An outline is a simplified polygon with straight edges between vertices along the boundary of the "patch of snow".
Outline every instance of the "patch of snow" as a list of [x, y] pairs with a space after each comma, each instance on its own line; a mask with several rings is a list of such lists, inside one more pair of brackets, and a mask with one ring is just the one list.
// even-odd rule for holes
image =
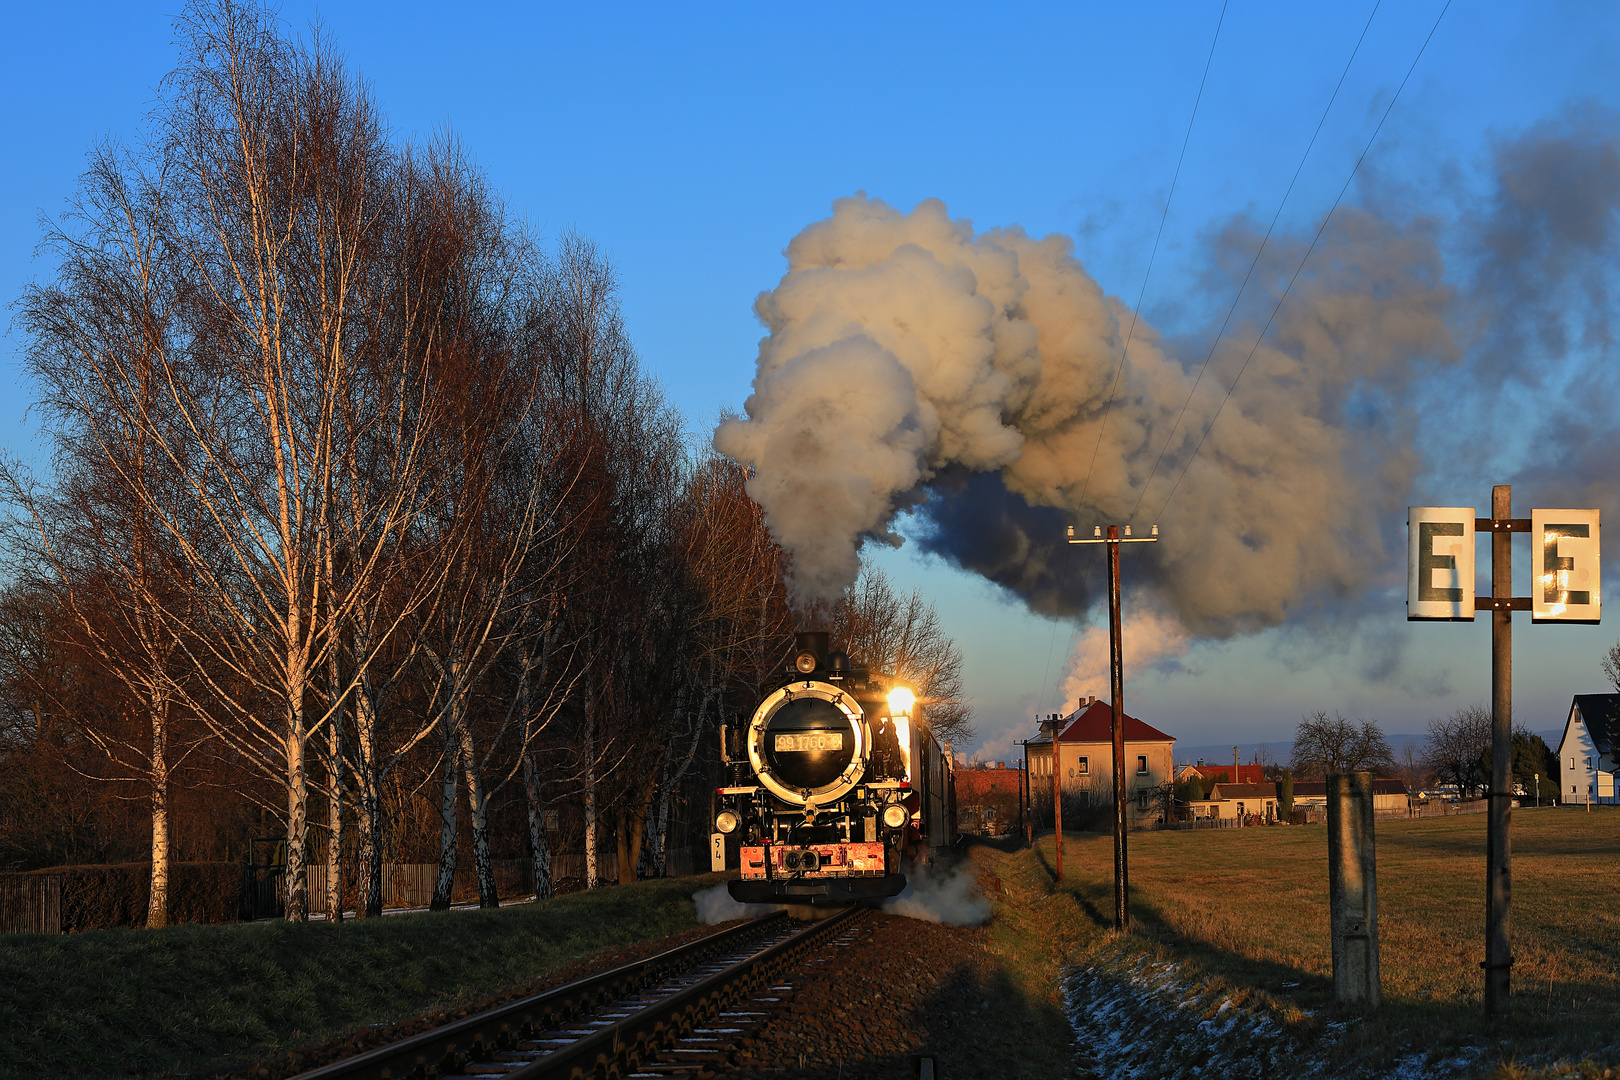
[[[1155, 1080], [1166, 1075], [1209, 1076], [1232, 1080], [1283, 1075], [1325, 1075], [1336, 1070], [1329, 1057], [1351, 1024], [1345, 1021], [1321, 1022], [1304, 1010], [1289, 1010], [1304, 1021], [1286, 1022], [1279, 1013], [1286, 1006], [1257, 996], [1240, 1006], [1225, 986], [1191, 977], [1175, 962], [1156, 962], [1142, 953], [1132, 954], [1130, 943], [1116, 940], [1098, 950], [1087, 964], [1069, 971], [1062, 989], [1065, 1007], [1075, 1034], [1082, 1072], [1111, 1080]], [[1354, 1074], [1369, 1080], [1440, 1080], [1479, 1068], [1485, 1048], [1465, 1047], [1432, 1061], [1429, 1054], [1409, 1049], [1387, 1067], [1360, 1067]]]

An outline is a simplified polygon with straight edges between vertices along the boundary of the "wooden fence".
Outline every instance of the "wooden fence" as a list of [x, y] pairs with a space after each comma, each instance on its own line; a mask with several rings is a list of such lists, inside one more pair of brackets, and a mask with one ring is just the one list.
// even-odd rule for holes
[[[438, 877], [438, 863], [383, 864], [383, 907], [388, 908], [426, 907], [430, 904]], [[494, 860], [497, 893], [502, 897], [514, 899], [533, 895], [533, 865], [531, 859]], [[582, 887], [585, 876], [584, 853], [555, 853], [552, 860], [553, 881], [564, 886]], [[327, 905], [328, 865], [307, 866], [309, 906], [310, 912], [325, 912]], [[457, 903], [476, 898], [476, 882], [471, 873], [471, 866], [459, 866], [453, 897]], [[617, 883], [617, 860], [603, 856], [598, 863], [598, 875], [603, 884]], [[346, 877], [355, 873], [353, 866], [345, 869]], [[688, 865], [691, 861], [689, 853], [681, 849]]]
[[[60, 933], [62, 929], [62, 879], [58, 875], [16, 875], [0, 878], [0, 933]], [[383, 864], [384, 908], [428, 907], [439, 875], [437, 863]], [[495, 860], [497, 891], [505, 900], [533, 896], [533, 867], [530, 859]], [[248, 875], [247, 889], [257, 882], [265, 894], [252, 910], [266, 918], [284, 906], [286, 883], [278, 868], [261, 869]], [[583, 888], [585, 869], [583, 852], [555, 853], [552, 863], [553, 880], [566, 889]], [[707, 871], [706, 850], [682, 847], [669, 850], [667, 873], [677, 877]], [[328, 865], [311, 865], [306, 868], [310, 912], [325, 913], [327, 904]], [[476, 898], [476, 883], [472, 883], [469, 897], [470, 868], [461, 866], [454, 895], [457, 902]], [[606, 854], [597, 865], [602, 884], [617, 883], [617, 860]], [[347, 867], [346, 876], [354, 874], [354, 867]]]
[[17, 876], [0, 882], [0, 933], [60, 933], [62, 925], [62, 878], [52, 875]]

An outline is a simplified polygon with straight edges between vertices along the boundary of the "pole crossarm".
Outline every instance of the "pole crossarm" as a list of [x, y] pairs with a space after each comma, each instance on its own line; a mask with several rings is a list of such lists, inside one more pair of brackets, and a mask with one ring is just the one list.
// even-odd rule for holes
[[1475, 596], [1475, 611], [1532, 611], [1533, 599], [1529, 597], [1509, 597]]
[[1067, 542], [1071, 544], [1110, 544], [1133, 543], [1141, 542], [1146, 543], [1158, 542], [1159, 537], [1154, 536], [1150, 537], [1123, 537], [1116, 540], [1091, 538], [1080, 539], [1071, 537]]
[[1532, 518], [1491, 518], [1475, 517], [1475, 530], [1491, 532], [1517, 532], [1528, 533], [1532, 531]]
[[1151, 535], [1144, 537], [1135, 537], [1130, 534], [1130, 526], [1124, 526], [1124, 536], [1119, 535], [1120, 526], [1108, 526], [1108, 536], [1103, 535], [1101, 526], [1095, 527], [1092, 538], [1077, 538], [1073, 526], [1067, 527], [1067, 543], [1072, 544], [1102, 544], [1117, 545], [1121, 543], [1150, 543], [1158, 541], [1158, 525], [1151, 526]]

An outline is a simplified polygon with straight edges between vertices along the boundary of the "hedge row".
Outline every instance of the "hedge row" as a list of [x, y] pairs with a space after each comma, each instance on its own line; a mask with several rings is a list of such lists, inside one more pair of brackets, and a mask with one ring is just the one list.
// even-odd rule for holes
[[[66, 866], [33, 871], [31, 875], [50, 875], [62, 878], [62, 929], [65, 933], [117, 927], [145, 927], [150, 896], [151, 863], [127, 863], [104, 865]], [[242, 901], [243, 865], [237, 862], [187, 862], [171, 864], [169, 886], [169, 923], [222, 923], [238, 921]], [[0, 874], [0, 878], [29, 876], [20, 874]]]

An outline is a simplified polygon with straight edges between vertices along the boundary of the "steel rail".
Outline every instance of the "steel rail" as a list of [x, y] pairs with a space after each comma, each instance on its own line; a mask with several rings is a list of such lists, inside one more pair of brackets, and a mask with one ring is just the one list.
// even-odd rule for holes
[[615, 1080], [631, 1072], [720, 1011], [742, 993], [753, 991], [812, 944], [819, 942], [850, 921], [862, 908], [850, 908], [760, 951], [583, 1038], [502, 1075], [509, 1080]]
[[686, 967], [699, 962], [785, 920], [785, 914], [778, 912], [637, 961], [511, 1002], [373, 1050], [298, 1074], [292, 1080], [400, 1080], [405, 1077], [459, 1074], [466, 1060], [487, 1060], [493, 1052], [509, 1049], [532, 1033], [544, 1032], [612, 1001], [619, 1000]]

